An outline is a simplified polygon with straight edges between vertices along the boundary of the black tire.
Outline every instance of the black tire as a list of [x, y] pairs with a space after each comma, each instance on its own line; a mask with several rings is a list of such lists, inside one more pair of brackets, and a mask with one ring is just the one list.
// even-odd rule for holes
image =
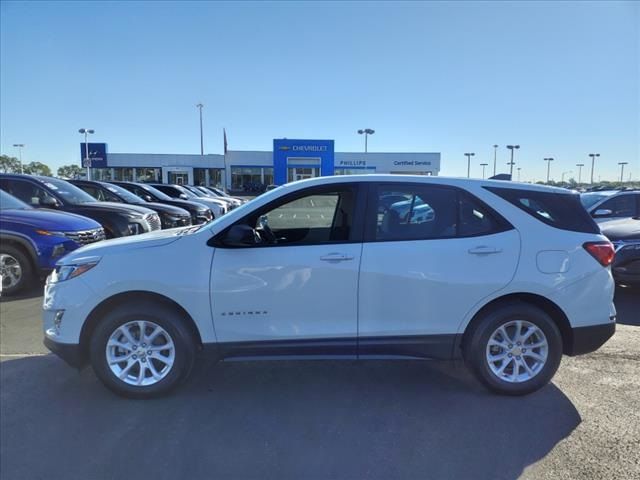
[[[491, 311], [485, 313], [478, 320], [474, 321], [470, 329], [465, 335], [463, 350], [465, 360], [471, 370], [482, 384], [493, 392], [506, 395], [524, 395], [538, 390], [550, 381], [559, 367], [563, 350], [562, 338], [559, 329], [550, 316], [540, 309], [532, 305], [522, 302], [516, 302], [510, 304], [502, 305]], [[491, 336], [499, 327], [515, 320], [523, 320], [531, 323], [538, 327], [543, 332], [548, 344], [547, 358], [545, 363], [535, 376], [525, 381], [514, 383], [502, 379], [492, 371], [486, 358], [488, 342]]]
[[9, 244], [3, 244], [0, 250], [0, 254], [7, 255], [13, 258], [19, 265], [21, 274], [18, 282], [10, 287], [8, 285], [9, 279], [3, 277], [2, 295], [11, 295], [27, 287], [32, 284], [34, 277], [34, 272], [32, 263], [26, 253], [21, 249]]
[[[145, 302], [137, 302], [120, 305], [100, 319], [89, 341], [90, 360], [94, 371], [103, 384], [117, 394], [128, 398], [143, 399], [161, 396], [168, 393], [189, 377], [194, 364], [197, 344], [193, 334], [186, 321], [180, 313], [170, 306]], [[175, 349], [175, 359], [166, 376], [153, 385], [143, 386], [132, 385], [118, 378], [108, 365], [106, 354], [107, 343], [111, 335], [121, 326], [131, 322], [141, 320], [155, 323], [167, 332], [173, 342]]]

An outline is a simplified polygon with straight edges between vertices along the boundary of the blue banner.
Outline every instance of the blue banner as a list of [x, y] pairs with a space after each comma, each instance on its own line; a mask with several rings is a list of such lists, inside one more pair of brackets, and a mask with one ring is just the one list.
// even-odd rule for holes
[[[88, 156], [90, 160], [90, 166], [93, 168], [105, 168], [108, 166], [107, 161], [107, 143], [94, 143], [88, 142]], [[80, 144], [81, 152], [80, 158], [81, 162], [80, 161], [81, 166], [86, 167], [85, 162], [85, 157], [87, 152], [85, 148], [85, 144], [84, 142]]]

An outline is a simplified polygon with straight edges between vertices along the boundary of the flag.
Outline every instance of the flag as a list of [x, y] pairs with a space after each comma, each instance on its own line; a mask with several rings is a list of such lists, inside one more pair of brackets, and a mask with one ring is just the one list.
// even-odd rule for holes
[[224, 147], [224, 152], [225, 156], [227, 154], [228, 146], [227, 140], [226, 129], [223, 128]]

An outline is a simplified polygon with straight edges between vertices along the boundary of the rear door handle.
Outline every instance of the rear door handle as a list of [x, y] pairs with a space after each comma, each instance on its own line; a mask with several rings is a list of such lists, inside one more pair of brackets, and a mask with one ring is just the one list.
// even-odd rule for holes
[[468, 250], [468, 253], [477, 255], [481, 255], [496, 254], [502, 252], [502, 249], [494, 247], [486, 246], [478, 246]]
[[327, 255], [325, 255], [320, 257], [320, 260], [328, 262], [337, 262], [353, 260], [354, 258], [353, 256], [345, 255], [347, 254], [335, 253], [331, 253]]

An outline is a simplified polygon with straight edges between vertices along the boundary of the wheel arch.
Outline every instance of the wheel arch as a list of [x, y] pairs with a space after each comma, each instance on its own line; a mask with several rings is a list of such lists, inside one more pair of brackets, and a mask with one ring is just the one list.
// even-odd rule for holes
[[480, 322], [486, 313], [496, 308], [506, 305], [517, 303], [525, 303], [535, 306], [549, 315], [559, 329], [562, 338], [563, 354], [571, 354], [573, 343], [573, 331], [567, 316], [559, 306], [547, 298], [537, 294], [522, 292], [506, 294], [493, 300], [484, 305], [479, 311], [478, 310], [467, 325], [462, 335], [458, 346], [461, 350], [467, 341], [476, 325]]
[[80, 346], [84, 359], [88, 359], [88, 347], [90, 342], [91, 336], [102, 317], [111, 309], [124, 304], [134, 302], [150, 302], [154, 304], [159, 304], [174, 310], [180, 314], [196, 340], [198, 349], [202, 346], [202, 341], [200, 333], [193, 318], [182, 306], [172, 299], [164, 295], [153, 292], [145, 291], [129, 291], [119, 293], [105, 299], [96, 306], [87, 317], [80, 334]]
[[35, 275], [39, 270], [38, 257], [37, 250], [32, 243], [31, 240], [15, 234], [8, 234], [4, 232], [0, 234], [0, 243], [6, 245], [10, 245], [23, 251], [29, 261]]

